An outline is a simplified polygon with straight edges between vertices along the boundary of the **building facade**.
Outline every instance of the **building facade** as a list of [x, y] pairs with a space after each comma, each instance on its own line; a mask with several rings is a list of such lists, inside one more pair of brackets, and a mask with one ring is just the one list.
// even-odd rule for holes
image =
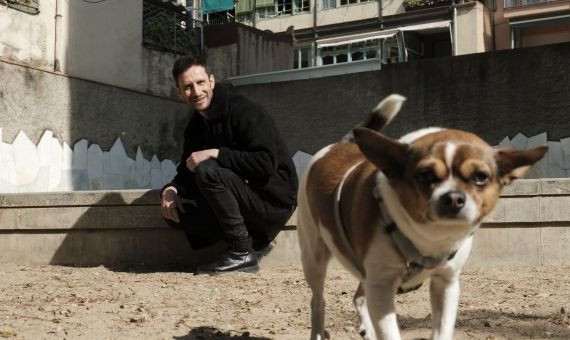
[[385, 64], [432, 57], [456, 55], [489, 51], [493, 49], [492, 32], [492, 12], [488, 6], [478, 1], [456, 4], [450, 1], [425, 1], [403, 0], [388, 1], [342, 0], [254, 0], [239, 0], [236, 9], [236, 20], [262, 29], [277, 32], [293, 29], [296, 41], [295, 68], [321, 66], [372, 59], [378, 59]]
[[495, 44], [497, 49], [505, 49], [538, 46], [548, 44], [566, 42], [570, 41], [570, 0], [503, 0], [497, 2], [497, 9], [494, 15], [495, 31]]

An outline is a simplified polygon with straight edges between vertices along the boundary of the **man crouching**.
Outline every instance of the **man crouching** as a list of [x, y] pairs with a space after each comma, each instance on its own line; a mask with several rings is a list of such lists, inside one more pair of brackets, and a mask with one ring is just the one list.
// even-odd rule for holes
[[184, 132], [183, 153], [174, 179], [162, 189], [161, 214], [172, 227], [184, 230], [193, 249], [200, 249], [220, 240], [227, 241], [228, 247], [216, 261], [198, 267], [198, 273], [220, 273], [234, 271], [254, 272], [258, 270], [259, 259], [275, 245], [274, 238], [280, 229], [287, 221], [296, 205], [296, 194], [298, 183], [295, 167], [271, 117], [260, 106], [241, 96], [228, 93], [224, 88], [215, 84], [214, 75], [209, 72], [205, 59], [200, 57], [184, 56], [175, 61], [172, 72], [178, 95], [194, 112]]

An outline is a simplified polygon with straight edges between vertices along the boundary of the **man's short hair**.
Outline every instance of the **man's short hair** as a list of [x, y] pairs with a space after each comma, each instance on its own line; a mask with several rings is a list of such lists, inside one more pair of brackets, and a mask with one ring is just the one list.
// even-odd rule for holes
[[204, 67], [205, 70], [208, 75], [210, 74], [205, 57], [199, 56], [186, 55], [178, 58], [175, 62], [172, 69], [172, 75], [176, 85], [178, 88], [178, 78], [180, 75], [191, 67], [196, 65]]

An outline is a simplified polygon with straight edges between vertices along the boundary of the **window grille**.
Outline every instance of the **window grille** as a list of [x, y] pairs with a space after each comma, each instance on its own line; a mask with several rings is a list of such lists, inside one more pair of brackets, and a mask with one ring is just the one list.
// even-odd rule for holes
[[39, 0], [0, 0], [0, 4], [19, 11], [31, 14], [38, 14], [39, 12]]
[[184, 54], [189, 53], [196, 54], [200, 54], [201, 38], [201, 25], [199, 21], [189, 18], [185, 11], [176, 11], [156, 6], [144, 0], [143, 5], [143, 43], [146, 47], [162, 49]]

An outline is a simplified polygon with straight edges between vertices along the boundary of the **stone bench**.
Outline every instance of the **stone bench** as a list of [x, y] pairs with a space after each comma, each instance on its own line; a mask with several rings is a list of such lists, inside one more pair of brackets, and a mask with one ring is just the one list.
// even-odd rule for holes
[[[191, 251], [183, 233], [168, 227], [160, 216], [160, 199], [158, 190], [121, 190], [117, 191], [85, 191], [52, 193], [0, 194], [0, 263], [5, 262], [28, 264], [56, 264], [80, 266], [106, 265], [111, 266], [194, 266], [210, 259], [219, 250], [215, 247], [200, 251]], [[494, 212], [486, 221], [477, 235], [470, 264], [478, 266], [489, 265], [539, 266], [544, 265], [570, 265], [570, 251], [567, 245], [570, 240], [570, 179], [543, 179], [539, 180], [519, 180], [506, 189]], [[278, 247], [263, 261], [264, 265], [299, 264], [299, 254], [296, 231], [296, 215], [293, 216], [278, 237]]]

